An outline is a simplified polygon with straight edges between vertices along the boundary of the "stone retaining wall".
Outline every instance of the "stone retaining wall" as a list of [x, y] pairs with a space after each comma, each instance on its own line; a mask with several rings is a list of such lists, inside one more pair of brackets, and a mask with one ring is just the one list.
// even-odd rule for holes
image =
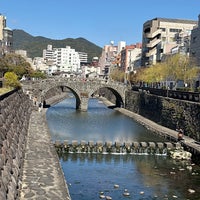
[[[130, 111], [134, 112], [161, 125], [171, 129], [176, 130], [176, 128], [180, 128], [184, 129], [184, 134], [192, 138], [197, 141], [200, 141], [200, 103], [191, 102], [187, 101], [169, 98], [159, 96], [150, 94], [144, 91], [138, 92], [130, 90], [126, 92], [125, 108]], [[113, 103], [115, 103], [115, 97], [112, 92], [106, 89], [104, 92], [106, 98]]]
[[32, 111], [32, 102], [27, 95], [26, 95], [20, 90], [15, 90], [0, 97], [0, 167], [1, 171], [0, 178], [0, 199], [14, 200], [18, 198], [21, 178], [21, 173], [23, 162], [26, 139], [31, 111]]

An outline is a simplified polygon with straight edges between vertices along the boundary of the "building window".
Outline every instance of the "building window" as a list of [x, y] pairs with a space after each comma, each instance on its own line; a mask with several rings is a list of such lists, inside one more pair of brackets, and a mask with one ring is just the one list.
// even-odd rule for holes
[[165, 32], [166, 30], [166, 28], [159, 28], [163, 31], [161, 32]]
[[181, 29], [170, 29], [170, 32], [177, 32], [178, 33], [182, 31]]

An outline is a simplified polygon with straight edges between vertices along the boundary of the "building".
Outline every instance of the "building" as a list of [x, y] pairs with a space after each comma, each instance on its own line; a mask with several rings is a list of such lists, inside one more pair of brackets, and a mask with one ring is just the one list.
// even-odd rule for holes
[[198, 26], [193, 29], [191, 33], [190, 51], [190, 56], [194, 58], [197, 63], [198, 66], [200, 66], [200, 14], [198, 17]]
[[43, 52], [43, 57], [47, 65], [50, 66], [56, 65], [56, 57], [54, 49], [53, 51], [53, 46], [51, 45], [47, 45], [47, 49], [44, 49]]
[[80, 61], [82, 63], [87, 63], [88, 61], [88, 54], [84, 52], [78, 52]]
[[12, 52], [13, 46], [13, 31], [9, 28], [6, 26], [6, 17], [0, 14], [0, 56], [4, 55], [4, 54]]
[[143, 44], [139, 43], [135, 45], [134, 44], [130, 45], [128, 45], [124, 48], [121, 51], [121, 63], [120, 68], [126, 73], [128, 73], [141, 66], [141, 51], [142, 45]]
[[155, 18], [153, 19], [148, 21], [143, 24], [143, 28], [142, 49], [142, 58], [141, 62], [142, 66], [146, 66], [154, 64], [156, 64], [156, 62], [160, 62], [165, 54], [170, 54], [173, 48], [174, 48], [178, 45], [181, 46], [187, 35], [189, 40], [191, 31], [197, 25], [197, 21], [189, 20], [176, 19], [160, 18]]
[[121, 49], [124, 47], [125, 43], [123, 42], [119, 43], [119, 45], [117, 46], [115, 46], [113, 41], [111, 41], [109, 45], [105, 45], [102, 51], [101, 57], [99, 59], [99, 65], [101, 73], [101, 75], [105, 75], [105, 76], [109, 74], [110, 68], [113, 64], [114, 65], [116, 59], [118, 55], [118, 51], [119, 47]]
[[71, 47], [69, 46], [64, 47], [66, 48], [53, 48], [52, 45], [48, 45], [47, 48], [48, 49], [43, 50], [43, 57], [49, 67], [49, 74], [51, 74], [55, 72], [60, 72], [75, 73], [79, 72], [80, 68], [80, 62], [79, 53], [74, 50], [76, 49], [71, 49]]
[[15, 50], [15, 54], [17, 54], [21, 56], [26, 59], [27, 57], [27, 51], [25, 50]]

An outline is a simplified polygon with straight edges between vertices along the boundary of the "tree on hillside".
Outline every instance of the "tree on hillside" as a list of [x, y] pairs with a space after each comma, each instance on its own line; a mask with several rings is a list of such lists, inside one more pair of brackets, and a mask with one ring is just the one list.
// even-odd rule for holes
[[4, 57], [0, 58], [0, 74], [2, 78], [6, 72], [13, 72], [18, 76], [18, 80], [20, 80], [23, 76], [24, 75], [27, 77], [46, 78], [45, 74], [40, 71], [36, 71], [32, 69], [31, 65], [21, 56], [13, 53], [9, 54], [6, 54]]
[[5, 64], [6, 64], [7, 68], [7, 71], [13, 72], [17, 75], [20, 80], [21, 78], [24, 74], [26, 74], [30, 75], [34, 71], [31, 67], [31, 66], [22, 56], [12, 53], [10, 54], [6, 54], [3, 59]]
[[6, 87], [16, 88], [20, 88], [21, 86], [20, 82], [18, 80], [18, 76], [13, 72], [6, 72], [4, 76], [4, 83]]
[[6, 62], [3, 58], [0, 58], [0, 77], [3, 77], [4, 75], [8, 70], [8, 66]]

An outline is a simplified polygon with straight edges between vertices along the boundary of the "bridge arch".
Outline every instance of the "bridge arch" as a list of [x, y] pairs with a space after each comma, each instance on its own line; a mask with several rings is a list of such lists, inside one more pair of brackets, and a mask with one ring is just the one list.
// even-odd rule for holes
[[68, 79], [47, 79], [42, 81], [34, 82], [30, 82], [26, 84], [28, 85], [23, 85], [24, 89], [28, 90], [30, 91], [31, 89], [33, 95], [37, 94], [38, 99], [42, 101], [47, 100], [48, 92], [54, 88], [68, 88], [74, 95], [76, 99], [76, 109], [78, 109], [82, 111], [87, 111], [89, 98], [91, 98], [93, 94], [98, 92], [101, 88], [106, 88], [112, 92], [116, 99], [115, 105], [120, 108], [125, 102], [125, 92], [128, 88], [124, 85], [119, 83], [113, 82], [106, 82], [101, 80], [83, 81], [79, 79], [74, 80]]
[[121, 94], [114, 88], [110, 86], [104, 86], [106, 85], [102, 86], [101, 85], [97, 87], [90, 91], [89, 95], [91, 98], [92, 94], [93, 94], [97, 91], [99, 91], [101, 89], [105, 88], [111, 91], [115, 97], [116, 98], [115, 105], [117, 107], [122, 107], [120, 106], [124, 105], [125, 101], [125, 98], [123, 98], [122, 94]]
[[76, 90], [76, 88], [71, 87], [66, 84], [66, 85], [61, 84], [58, 84], [54, 85], [54, 87], [50, 86], [49, 86], [44, 90], [42, 90], [40, 99], [41, 99], [42, 102], [46, 100], [46, 95], [48, 92], [49, 91], [55, 88], [61, 87], [59, 88], [63, 91], [61, 92], [64, 92], [64, 87], [65, 87], [70, 90], [75, 97], [76, 101], [76, 109], [79, 109], [81, 104], [81, 98], [78, 90]]

